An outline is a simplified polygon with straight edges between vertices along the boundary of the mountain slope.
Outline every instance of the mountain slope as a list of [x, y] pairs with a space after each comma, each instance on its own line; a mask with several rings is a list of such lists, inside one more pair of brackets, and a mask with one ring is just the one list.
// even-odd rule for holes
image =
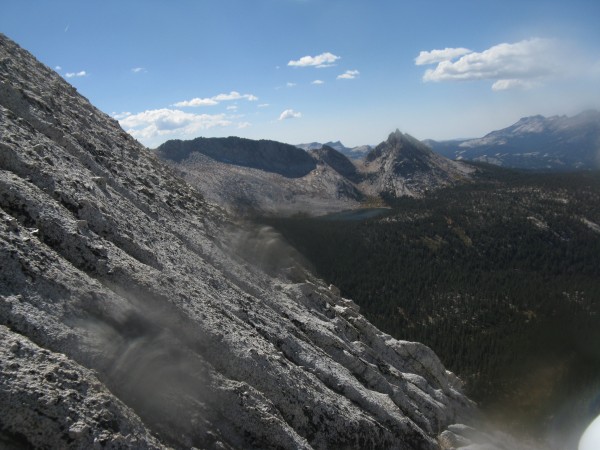
[[423, 345], [395, 340], [375, 328], [360, 315], [355, 304], [307, 273], [287, 246], [270, 229], [236, 225], [218, 208], [209, 204], [192, 188], [57, 75], [0, 34], [0, 332], [4, 345], [0, 366], [0, 442], [12, 447], [107, 448], [370, 448], [437, 449], [436, 435], [473, 408], [460, 391], [460, 381], [443, 367], [434, 353]]
[[[464, 163], [451, 161], [431, 151], [429, 147], [409, 136], [396, 131], [388, 139], [369, 151], [362, 160], [355, 159], [351, 160], [338, 150], [327, 145], [306, 151], [295, 149], [303, 154], [302, 158], [295, 156], [287, 159], [287, 176], [283, 171], [265, 164], [240, 164], [239, 161], [254, 161], [261, 152], [262, 142], [236, 138], [196, 139], [192, 141], [168, 141], [157, 149], [157, 154], [182, 173], [186, 180], [198, 188], [209, 200], [222, 205], [237, 213], [248, 214], [290, 215], [297, 213], [307, 213], [315, 215], [360, 207], [362, 201], [368, 198], [409, 196], [421, 196], [424, 192], [457, 183], [468, 181], [474, 169]], [[240, 142], [240, 147], [228, 149], [221, 154], [217, 152], [213, 155], [212, 148], [223, 148]], [[282, 158], [277, 153], [280, 147], [288, 145], [272, 143], [273, 159]], [[314, 169], [303, 175], [309, 165], [305, 163], [305, 158], [311, 158]]]
[[339, 140], [334, 142], [332, 141], [327, 142], [324, 144], [317, 142], [313, 142], [305, 144], [299, 144], [295, 146], [306, 151], [317, 150], [325, 146], [329, 147], [334, 149], [345, 156], [352, 159], [359, 159], [365, 156], [365, 155], [372, 148], [368, 145], [363, 145], [351, 148], [344, 146]]
[[217, 161], [245, 167], [258, 169], [279, 174], [289, 178], [293, 178], [305, 176], [316, 167], [315, 161], [305, 152], [294, 146], [274, 141], [264, 140], [259, 141], [237, 137], [219, 138], [204, 138], [200, 137], [189, 141], [169, 140], [157, 148], [157, 152], [162, 159], [180, 162], [190, 157], [191, 153], [201, 153]]
[[[187, 158], [177, 162], [167, 160], [166, 162], [176, 169], [187, 181], [199, 189], [208, 201], [218, 204], [239, 215], [269, 214], [288, 215], [303, 212], [319, 214], [358, 207], [362, 196], [354, 184], [323, 161], [314, 158], [302, 150], [296, 149], [305, 158], [310, 158], [313, 169], [302, 177], [286, 176], [265, 166], [261, 169], [241, 165], [206, 156], [203, 151], [192, 151]], [[293, 166], [294, 162], [290, 161], [286, 170], [290, 173], [300, 173], [302, 169]], [[238, 151], [252, 153], [248, 146]], [[163, 152], [159, 150], [158, 156], [162, 156]], [[253, 159], [250, 154], [246, 159]]]
[[333, 148], [323, 144], [322, 148], [311, 150], [310, 153], [316, 160], [328, 165], [345, 178], [355, 183], [360, 182], [361, 177], [357, 170], [356, 166], [343, 154]]
[[390, 134], [387, 140], [379, 144], [366, 155], [362, 167], [358, 167], [364, 173], [365, 179], [360, 185], [363, 191], [372, 195], [386, 195], [394, 197], [409, 196], [419, 196], [426, 191], [468, 180], [470, 174], [474, 169], [459, 162], [451, 161], [433, 152], [424, 144], [408, 135], [397, 131]]
[[545, 117], [539, 115], [523, 118], [511, 126], [501, 130], [494, 131], [479, 139], [435, 142], [437, 141], [427, 141], [433, 150], [449, 158], [480, 161], [508, 167], [531, 169], [559, 170], [596, 169], [600, 168], [600, 111], [588, 111], [572, 117], [561, 116]]

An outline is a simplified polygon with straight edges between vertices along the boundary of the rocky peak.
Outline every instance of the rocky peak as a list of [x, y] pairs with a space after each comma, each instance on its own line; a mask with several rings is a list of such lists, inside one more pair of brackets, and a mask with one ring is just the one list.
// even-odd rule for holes
[[365, 160], [369, 162], [381, 157], [406, 158], [414, 158], [421, 159], [431, 155], [431, 150], [427, 146], [408, 134], [404, 134], [397, 129], [397, 130], [389, 135], [386, 141], [384, 141], [377, 146], [366, 155]]
[[366, 190], [393, 196], [418, 196], [427, 190], [434, 189], [461, 181], [466, 181], [473, 169], [460, 163], [451, 161], [434, 153], [428, 146], [409, 135], [396, 130], [388, 136], [387, 140], [379, 144], [366, 155], [364, 165], [365, 171], [368, 175], [365, 182], [360, 185]]

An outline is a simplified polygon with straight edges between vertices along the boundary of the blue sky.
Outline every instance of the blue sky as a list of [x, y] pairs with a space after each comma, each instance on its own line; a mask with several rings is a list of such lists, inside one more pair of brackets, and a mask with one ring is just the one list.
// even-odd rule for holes
[[541, 1], [483, 0], [111, 0], [0, 0], [0, 30], [61, 74], [95, 105], [115, 117], [141, 142], [151, 147], [173, 138], [189, 139], [199, 136], [235, 136], [277, 140], [290, 143], [341, 140], [345, 145], [377, 144], [396, 128], [420, 138], [442, 139], [479, 136], [511, 124], [526, 115], [574, 114], [584, 109], [600, 107], [600, 2], [596, 0]]

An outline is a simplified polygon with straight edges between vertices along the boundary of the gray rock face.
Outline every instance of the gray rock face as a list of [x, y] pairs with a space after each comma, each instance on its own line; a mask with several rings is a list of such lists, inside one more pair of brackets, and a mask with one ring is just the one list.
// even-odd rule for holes
[[199, 193], [122, 130], [114, 120], [98, 110], [56, 74], [0, 34], [0, 339], [0, 442], [19, 447], [78, 448], [270, 448], [365, 448], [438, 449], [437, 436], [450, 424], [464, 420], [474, 407], [461, 393], [461, 383], [427, 347], [416, 343], [398, 341], [376, 329], [360, 314], [355, 304], [305, 271], [295, 255], [272, 231], [234, 223], [222, 210], [206, 202]]
[[163, 447], [148, 431], [139, 418], [103, 386], [92, 371], [82, 367], [62, 354], [52, 352], [41, 348], [22, 335], [13, 332], [4, 326], [0, 326], [0, 338], [3, 344], [0, 348], [0, 413], [3, 436], [0, 442], [9, 448], [25, 448], [29, 445], [39, 448], [119, 448], [158, 449]]

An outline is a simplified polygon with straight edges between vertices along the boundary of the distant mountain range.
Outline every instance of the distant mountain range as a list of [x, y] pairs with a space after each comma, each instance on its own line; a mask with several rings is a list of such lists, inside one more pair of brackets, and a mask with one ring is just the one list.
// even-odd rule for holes
[[585, 169], [590, 170], [600, 168], [600, 111], [590, 110], [572, 117], [562, 116], [545, 117], [540, 115], [523, 118], [511, 126], [490, 133], [481, 138], [443, 141], [427, 140], [423, 141], [436, 152], [451, 159], [479, 161], [507, 167], [541, 170], [557, 170], [564, 171]]
[[353, 159], [359, 159], [365, 156], [373, 147], [369, 145], [363, 145], [350, 148], [345, 146], [339, 141], [331, 141], [324, 144], [318, 142], [314, 142], [296, 145], [296, 147], [300, 148], [306, 151], [317, 150], [325, 146], [332, 148], [341, 153], [347, 157]]
[[[362, 159], [350, 159], [331, 145], [306, 144], [307, 150], [274, 141], [260, 141], [238, 138], [200, 138], [189, 141], [168, 141], [156, 149], [157, 155], [179, 170], [190, 183], [197, 186], [208, 199], [239, 213], [265, 213], [292, 214], [300, 212], [318, 214], [358, 207], [365, 199], [392, 196], [420, 196], [430, 190], [467, 180], [474, 169], [460, 162], [451, 161], [435, 153], [428, 147], [414, 138], [397, 130], [383, 142], [366, 153]], [[341, 143], [332, 143], [339, 147]]]

